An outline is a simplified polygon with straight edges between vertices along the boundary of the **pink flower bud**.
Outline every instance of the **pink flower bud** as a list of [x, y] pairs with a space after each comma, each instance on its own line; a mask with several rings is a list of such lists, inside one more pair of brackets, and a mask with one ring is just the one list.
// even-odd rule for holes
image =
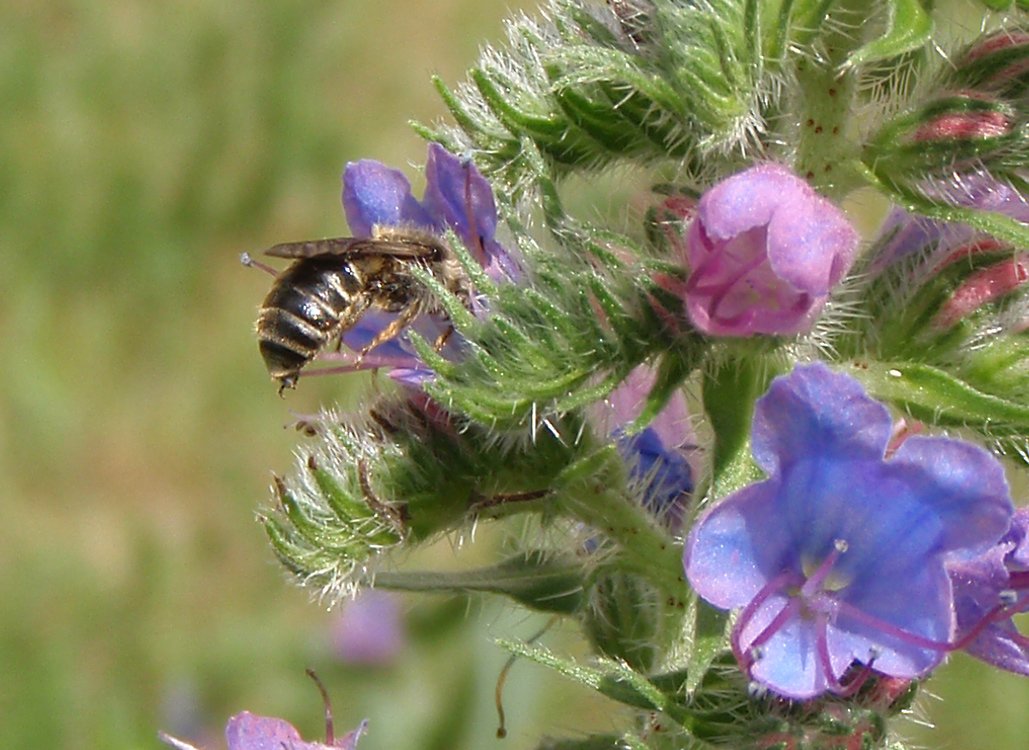
[[941, 307], [934, 319], [933, 324], [937, 328], [946, 330], [985, 304], [1006, 295], [1029, 281], [1029, 257], [1023, 255], [991, 265], [971, 275], [961, 284]]
[[684, 250], [685, 260], [691, 272], [685, 288], [686, 309], [694, 326], [704, 333], [723, 336], [792, 335], [807, 330], [824, 305], [830, 292], [853, 264], [859, 236], [840, 210], [785, 167], [769, 164], [752, 168], [726, 179], [708, 191], [697, 205], [697, 216], [688, 230]]
[[1007, 89], [1012, 86], [1019, 86], [1019, 80], [1029, 68], [1029, 33], [1024, 30], [1016, 29], [1000, 31], [976, 41], [967, 50], [958, 63], [957, 74], [959, 78], [974, 85], [994, 89]]
[[1011, 131], [1012, 123], [1010, 117], [1005, 112], [994, 110], [985, 110], [975, 111], [945, 113], [919, 126], [912, 136], [913, 142], [920, 143], [930, 141], [987, 139], [1000, 137], [1006, 135]]

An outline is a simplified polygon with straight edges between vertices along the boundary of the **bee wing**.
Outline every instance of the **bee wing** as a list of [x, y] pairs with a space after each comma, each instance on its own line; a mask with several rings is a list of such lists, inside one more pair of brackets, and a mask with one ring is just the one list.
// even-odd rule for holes
[[339, 237], [277, 244], [265, 251], [266, 255], [274, 257], [300, 259], [323, 255], [354, 258], [365, 256], [385, 256], [416, 259], [430, 256], [438, 252], [438, 248], [428, 243], [414, 240], [373, 239], [369, 238]]

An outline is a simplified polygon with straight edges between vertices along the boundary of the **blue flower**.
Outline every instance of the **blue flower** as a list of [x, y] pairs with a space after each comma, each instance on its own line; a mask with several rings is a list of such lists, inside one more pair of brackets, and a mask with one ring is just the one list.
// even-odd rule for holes
[[681, 525], [684, 502], [693, 489], [693, 472], [688, 460], [689, 454], [694, 445], [694, 435], [683, 394], [677, 391], [645, 430], [627, 436], [624, 429], [639, 417], [654, 383], [654, 374], [651, 368], [640, 365], [611, 394], [606, 404], [598, 406], [596, 417], [602, 430], [614, 438], [619, 450], [629, 469], [632, 482], [641, 488], [641, 495], [644, 506], [673, 530], [678, 531]]
[[1029, 636], [1019, 633], [1012, 619], [1015, 614], [1029, 611], [1029, 507], [1015, 511], [1010, 531], [994, 546], [977, 558], [953, 560], [948, 566], [954, 590], [954, 605], [957, 619], [958, 645], [973, 656], [1008, 671], [1029, 676]]
[[[922, 252], [928, 253], [927, 265], [935, 267], [956, 253], [976, 251], [984, 243], [987, 249], [995, 249], [999, 242], [963, 223], [947, 223], [918, 216], [898, 207], [893, 209], [881, 228], [879, 234], [881, 244], [872, 265], [872, 271], [879, 271], [901, 260]], [[999, 213], [1029, 224], [1029, 200], [1019, 191], [983, 172], [963, 178], [941, 192], [945, 199], [959, 206]]]
[[[374, 160], [362, 160], [346, 164], [343, 175], [342, 203], [351, 232], [355, 237], [372, 237], [375, 226], [419, 228], [441, 237], [449, 230], [455, 232], [469, 252], [482, 266], [490, 277], [498, 281], [517, 278], [520, 274], [518, 263], [495, 238], [498, 221], [496, 205], [490, 185], [470, 161], [460, 159], [433, 142], [429, 145], [425, 171], [426, 187], [422, 201], [413, 196], [410, 183], [403, 173]], [[378, 346], [367, 354], [358, 366], [348, 367], [354, 357], [348, 352], [322, 354], [322, 358], [342, 360], [345, 369], [368, 369], [386, 367], [395, 369], [401, 382], [417, 385], [432, 375], [401, 336]], [[370, 310], [344, 335], [344, 345], [356, 352], [367, 344], [396, 317], [395, 313]], [[411, 327], [432, 342], [448, 330], [448, 323], [441, 318], [423, 315]], [[460, 345], [456, 336], [450, 336], [444, 354], [453, 354]], [[482, 301], [472, 300], [473, 308], [481, 309]]]
[[868, 397], [856, 380], [817, 364], [796, 368], [790, 375], [778, 378], [756, 405], [751, 450], [768, 479], [741, 489], [707, 512], [691, 531], [684, 555], [686, 574], [693, 588], [712, 605], [724, 609], [742, 608], [731, 639], [736, 658], [752, 679], [789, 698], [807, 699], [828, 691], [846, 693], [840, 680], [855, 661], [892, 677], [908, 679], [925, 675], [944, 658], [954, 632], [951, 582], [944, 564], [951, 555], [978, 556], [993, 546], [1008, 529], [1013, 508], [1002, 467], [987, 451], [959, 440], [911, 436], [887, 459], [892, 424], [886, 407]]

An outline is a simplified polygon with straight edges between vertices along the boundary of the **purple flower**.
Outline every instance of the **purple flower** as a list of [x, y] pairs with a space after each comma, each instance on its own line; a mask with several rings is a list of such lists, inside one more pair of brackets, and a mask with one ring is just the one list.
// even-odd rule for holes
[[[872, 265], [872, 271], [878, 271], [919, 252], [928, 251], [927, 266], [938, 266], [940, 262], [965, 248], [973, 248], [982, 243], [996, 243], [992, 238], [962, 223], [946, 223], [911, 214], [900, 208], [895, 208], [886, 219], [879, 233], [883, 243]], [[935, 198], [963, 207], [1001, 213], [1029, 225], [1029, 200], [1019, 191], [984, 172], [958, 177], [949, 186], [936, 185], [932, 192]]]
[[683, 254], [691, 272], [685, 287], [686, 309], [695, 327], [706, 334], [722, 336], [791, 335], [807, 330], [824, 305], [832, 288], [838, 283], [854, 261], [859, 236], [840, 210], [785, 167], [771, 164], [750, 168], [725, 180], [706, 192], [697, 205], [697, 215], [688, 230]]
[[977, 558], [952, 560], [947, 566], [954, 589], [954, 604], [957, 620], [958, 644], [971, 655], [1005, 670], [1029, 676], [1029, 636], [1019, 633], [1012, 619], [1015, 614], [1029, 611], [1029, 508], [1021, 508], [1014, 513], [1010, 530], [997, 544]]
[[[490, 185], [470, 161], [460, 159], [433, 142], [428, 148], [425, 195], [420, 201], [413, 196], [410, 183], [403, 173], [372, 159], [348, 163], [343, 174], [342, 203], [351, 232], [357, 237], [372, 237], [375, 226], [421, 228], [440, 237], [450, 230], [454, 231], [471, 254], [494, 280], [515, 279], [521, 274], [517, 262], [495, 239], [498, 220], [496, 206]], [[355, 366], [351, 352], [323, 353], [322, 359], [343, 361], [343, 369], [396, 368], [402, 382], [419, 383], [432, 375], [401, 336], [376, 347]], [[351, 351], [358, 351], [394, 320], [397, 314], [370, 309], [344, 336], [344, 343]], [[411, 327], [431, 342], [450, 329], [445, 320], [423, 315]], [[454, 354], [460, 344], [457, 335], [449, 337], [444, 353]], [[482, 302], [472, 299], [473, 307], [480, 307]]]
[[682, 392], [677, 392], [644, 430], [627, 436], [623, 429], [639, 417], [654, 383], [654, 372], [648, 366], [639, 366], [611, 394], [607, 403], [596, 408], [596, 419], [604, 432], [615, 438], [619, 449], [629, 468], [632, 481], [642, 487], [643, 504], [674, 531], [680, 529], [684, 501], [693, 488], [693, 472], [688, 459], [693, 446], [694, 434]]
[[[225, 732], [228, 750], [332, 750], [356, 750], [357, 743], [366, 729], [366, 722], [362, 722], [356, 729], [339, 738], [334, 738], [332, 732], [331, 719], [327, 720], [327, 735], [325, 743], [303, 741], [299, 733], [294, 726], [282, 719], [257, 715], [244, 711], [229, 718]], [[160, 732], [158, 737], [168, 745], [179, 750], [198, 750], [197, 747]]]
[[344, 604], [332, 630], [332, 649], [341, 661], [351, 664], [373, 666], [387, 666], [395, 661], [405, 645], [406, 638], [400, 603], [396, 595], [372, 589], [363, 591], [354, 599]]
[[1003, 470], [995, 458], [977, 446], [946, 438], [911, 436], [886, 460], [892, 425], [887, 408], [868, 397], [856, 380], [817, 364], [797, 368], [788, 376], [777, 378], [756, 406], [752, 435], [753, 457], [769, 478], [741, 489], [708, 511], [691, 531], [683, 558], [691, 586], [707, 601], [722, 609], [743, 608], [731, 638], [736, 658], [753, 679], [784, 696], [804, 700], [828, 691], [847, 692], [840, 680], [854, 661], [898, 679], [921, 677], [943, 660], [954, 630], [951, 583], [944, 564], [951, 555], [979, 556], [996, 543], [1009, 527], [1012, 507]]

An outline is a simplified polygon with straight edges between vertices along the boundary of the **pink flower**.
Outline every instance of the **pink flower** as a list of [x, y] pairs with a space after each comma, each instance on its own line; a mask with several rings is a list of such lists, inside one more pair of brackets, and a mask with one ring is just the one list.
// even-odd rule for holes
[[719, 336], [792, 335], [807, 330], [824, 305], [832, 288], [837, 284], [853, 263], [859, 236], [840, 210], [785, 167], [772, 164], [757, 166], [726, 179], [705, 193], [697, 207], [697, 216], [688, 229], [683, 255], [691, 273], [684, 289], [688, 314], [695, 327], [706, 334]]

